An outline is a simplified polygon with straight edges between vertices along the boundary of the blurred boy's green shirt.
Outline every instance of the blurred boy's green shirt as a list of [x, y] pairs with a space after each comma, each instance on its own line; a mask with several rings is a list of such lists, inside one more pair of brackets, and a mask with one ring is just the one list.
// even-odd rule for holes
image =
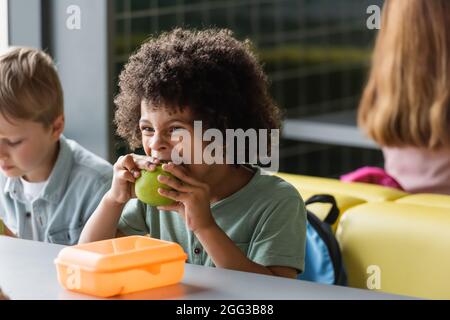
[[[251, 260], [264, 266], [282, 266], [291, 267], [301, 271], [304, 269], [306, 226], [306, 210], [302, 199], [294, 187], [279, 177], [261, 174], [261, 169], [254, 167], [256, 171], [249, 183], [231, 196], [211, 205], [211, 211], [218, 225], [244, 253]], [[136, 199], [132, 199], [125, 206], [118, 227], [121, 232], [127, 235], [143, 235], [150, 234], [152, 237], [179, 243], [188, 255], [188, 262], [199, 265], [214, 266], [213, 262], [203, 249], [199, 241], [191, 231], [187, 232], [184, 220], [177, 212], [160, 211], [153, 207], [147, 205]]]
[[31, 203], [31, 213], [27, 209], [26, 201], [23, 194], [23, 186], [19, 177], [9, 178], [0, 174], [0, 217], [8, 228], [20, 238], [34, 240], [27, 227], [32, 218], [34, 224], [39, 224], [39, 238], [46, 242], [68, 245], [72, 245], [77, 243], [84, 224], [97, 207], [103, 196], [110, 189], [113, 173], [112, 165], [82, 147], [74, 141], [61, 136], [60, 141], [60, 148], [57, 160], [47, 181], [39, 197]]

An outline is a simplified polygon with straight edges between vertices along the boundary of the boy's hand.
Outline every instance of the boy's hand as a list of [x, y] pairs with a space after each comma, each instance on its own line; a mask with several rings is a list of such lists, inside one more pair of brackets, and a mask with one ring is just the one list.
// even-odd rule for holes
[[0, 219], [0, 235], [11, 237], [16, 237], [16, 236], [4, 223], [2, 219]]
[[111, 188], [108, 192], [108, 198], [115, 203], [124, 204], [132, 198], [136, 197], [134, 190], [134, 184], [136, 180], [140, 175], [140, 171], [144, 169], [150, 171], [155, 170], [156, 166], [159, 162], [159, 160], [155, 158], [147, 156], [131, 154], [120, 157], [114, 165], [114, 174]]
[[178, 201], [174, 204], [166, 206], [159, 206], [158, 209], [163, 210], [176, 211], [184, 218], [188, 227], [195, 233], [215, 226], [216, 224], [210, 209], [210, 199], [209, 186], [187, 175], [186, 169], [181, 166], [172, 163], [167, 164], [163, 164], [162, 169], [170, 173], [180, 180], [178, 181], [173, 178], [161, 175], [157, 179], [175, 190], [167, 190], [160, 188], [158, 190], [159, 194], [166, 197]]
[[0, 300], [9, 300], [9, 298], [5, 295], [3, 293], [0, 287]]

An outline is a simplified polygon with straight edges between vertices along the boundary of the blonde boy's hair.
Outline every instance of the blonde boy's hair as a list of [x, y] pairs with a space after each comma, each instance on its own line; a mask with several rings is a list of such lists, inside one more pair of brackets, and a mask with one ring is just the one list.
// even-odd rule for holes
[[35, 121], [41, 123], [46, 127], [50, 126], [55, 119], [64, 112], [63, 105], [63, 93], [61, 84], [54, 64], [51, 57], [43, 51], [31, 48], [21, 47], [13, 47], [4, 53], [0, 54], [0, 113], [7, 119], [22, 119]]
[[370, 137], [382, 146], [395, 147], [409, 146], [436, 149], [450, 146], [450, 0], [410, 0], [406, 1], [386, 0], [383, 11], [381, 28], [376, 41], [370, 76], [359, 106], [358, 122]]

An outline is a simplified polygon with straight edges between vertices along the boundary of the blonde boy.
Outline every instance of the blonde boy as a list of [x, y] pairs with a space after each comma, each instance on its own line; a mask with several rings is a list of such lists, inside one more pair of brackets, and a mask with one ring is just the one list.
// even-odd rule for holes
[[62, 135], [64, 126], [63, 91], [52, 59], [44, 52], [29, 48], [13, 48], [0, 56], [0, 234], [33, 240], [70, 245], [76, 243], [84, 224], [110, 186], [112, 177], [112, 165], [83, 148], [74, 141], [67, 139]]

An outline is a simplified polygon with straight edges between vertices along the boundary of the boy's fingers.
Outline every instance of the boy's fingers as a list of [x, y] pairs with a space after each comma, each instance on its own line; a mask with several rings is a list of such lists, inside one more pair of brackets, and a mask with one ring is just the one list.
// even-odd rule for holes
[[119, 172], [118, 171], [117, 175], [119, 179], [128, 181], [132, 183], [134, 183], [136, 179], [131, 172], [130, 172], [126, 170], [123, 170]]
[[157, 164], [159, 164], [159, 159], [149, 156], [133, 155], [134, 162], [137, 167], [142, 170], [144, 170], [153, 171], [156, 167]]
[[173, 190], [167, 190], [162, 188], [158, 188], [158, 193], [163, 196], [171, 199], [176, 201], [180, 201], [180, 202], [184, 199], [186, 194], [185, 193], [181, 193], [177, 191]]
[[131, 173], [134, 177], [135, 178], [137, 179], [141, 174], [142, 173], [138, 170], [133, 170]]
[[138, 169], [135, 163], [134, 159], [132, 155], [127, 155], [123, 157], [121, 161], [121, 167], [131, 172], [136, 171], [134, 170]]
[[163, 175], [158, 175], [158, 181], [170, 187], [171, 187], [177, 191], [183, 192], [187, 192], [192, 191], [192, 187], [185, 183], [179, 180]]
[[158, 210], [171, 211], [175, 211], [179, 209], [180, 205], [181, 204], [177, 202], [177, 203], [170, 205], [162, 206], [158, 206], [157, 208]]
[[167, 164], [163, 164], [162, 169], [170, 173], [182, 181], [193, 186], [199, 187], [203, 184], [202, 183], [187, 175], [186, 170], [181, 166], [177, 166], [171, 162]]
[[141, 169], [142, 170], [154, 171], [156, 167], [160, 162], [160, 160], [156, 158], [150, 156], [146, 156], [134, 154], [128, 154], [119, 158], [118, 163], [118, 169], [125, 169], [129, 171], [135, 178], [139, 177]]

